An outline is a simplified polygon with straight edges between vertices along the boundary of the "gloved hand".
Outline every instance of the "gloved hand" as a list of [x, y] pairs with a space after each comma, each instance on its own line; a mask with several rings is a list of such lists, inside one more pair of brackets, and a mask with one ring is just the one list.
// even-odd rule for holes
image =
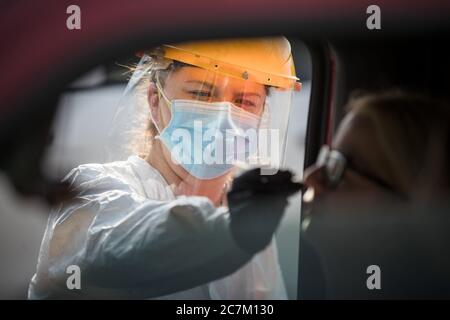
[[275, 175], [261, 175], [259, 168], [247, 171], [233, 180], [232, 186], [227, 195], [228, 204], [231, 220], [230, 224], [231, 232], [235, 240], [240, 247], [250, 254], [254, 254], [264, 249], [270, 242], [275, 231], [278, 226], [288, 202], [287, 198], [301, 189], [303, 185], [292, 181], [292, 172], [279, 170]]

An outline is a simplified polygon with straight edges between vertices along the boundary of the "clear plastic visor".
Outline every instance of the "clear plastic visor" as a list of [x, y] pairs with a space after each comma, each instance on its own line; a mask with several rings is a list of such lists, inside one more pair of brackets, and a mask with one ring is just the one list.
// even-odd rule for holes
[[[176, 174], [196, 185], [206, 181], [228, 181], [237, 170], [260, 166], [270, 169], [265, 174], [273, 174], [283, 165], [286, 141], [286, 137], [292, 93], [292, 89], [279, 89], [246, 79], [239, 78], [222, 73], [172, 61], [158, 61], [148, 56], [143, 56], [130, 81], [116, 115], [111, 135], [112, 143], [122, 150], [127, 150], [122, 158], [136, 152], [146, 159], [155, 157], [154, 152], [161, 159], [168, 162], [168, 166], [176, 170]], [[124, 149], [122, 145], [128, 145], [131, 139], [135, 150]], [[134, 132], [125, 138], [124, 132]]]

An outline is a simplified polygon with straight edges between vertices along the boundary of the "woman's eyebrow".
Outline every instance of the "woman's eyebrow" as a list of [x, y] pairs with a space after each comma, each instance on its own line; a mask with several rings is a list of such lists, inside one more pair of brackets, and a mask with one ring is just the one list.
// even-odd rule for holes
[[[184, 83], [192, 84], [196, 84], [201, 85], [205, 87], [207, 87], [207, 89], [212, 90], [216, 88], [216, 87], [214, 84], [207, 82], [199, 80], [188, 80]], [[246, 97], [255, 96], [259, 98], [262, 98], [262, 95], [256, 92], [241, 92], [237, 94], [237, 97]]]
[[236, 96], [246, 96], [244, 97], [252, 96], [256, 96], [260, 98], [261, 98], [261, 95], [259, 93], [253, 92], [244, 92], [240, 93]]
[[208, 87], [210, 90], [214, 88], [215, 86], [213, 84], [206, 82], [198, 80], [189, 80], [187, 81], [186, 82], [186, 83], [193, 84], [200, 84], [200, 85]]

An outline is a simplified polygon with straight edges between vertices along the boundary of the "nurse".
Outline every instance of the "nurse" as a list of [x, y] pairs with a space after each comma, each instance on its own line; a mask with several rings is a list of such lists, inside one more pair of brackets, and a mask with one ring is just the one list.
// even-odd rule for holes
[[[73, 169], [65, 178], [76, 195], [72, 200], [62, 204], [51, 213], [41, 248], [37, 271], [30, 284], [29, 297], [33, 299], [49, 298], [137, 298], [190, 299], [285, 299], [286, 295], [273, 236], [287, 202], [287, 197], [298, 190], [299, 186], [292, 182], [290, 172], [277, 170], [282, 165], [292, 92], [299, 89], [289, 43], [284, 37], [274, 38], [222, 40], [165, 45], [140, 53], [141, 61], [135, 69], [119, 106], [110, 134], [111, 142], [107, 147], [112, 161], [105, 164], [86, 164]], [[68, 290], [66, 268], [74, 265], [80, 268], [81, 288]], [[254, 170], [238, 175], [245, 168], [262, 167], [267, 169]]]

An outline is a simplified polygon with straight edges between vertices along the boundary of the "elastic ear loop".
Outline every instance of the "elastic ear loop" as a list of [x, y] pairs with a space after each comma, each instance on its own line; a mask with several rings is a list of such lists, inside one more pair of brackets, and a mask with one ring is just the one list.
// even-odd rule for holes
[[[157, 72], [156, 77], [156, 85], [158, 93], [158, 101], [161, 101], [161, 96], [165, 102], [166, 105], [170, 112], [172, 118], [172, 115], [173, 117], [171, 105], [173, 104], [171, 102], [164, 93], [159, 80], [159, 76]], [[161, 134], [162, 130], [160, 130], [153, 117], [152, 113], [150, 111], [150, 116], [159, 134], [158, 136]]]

